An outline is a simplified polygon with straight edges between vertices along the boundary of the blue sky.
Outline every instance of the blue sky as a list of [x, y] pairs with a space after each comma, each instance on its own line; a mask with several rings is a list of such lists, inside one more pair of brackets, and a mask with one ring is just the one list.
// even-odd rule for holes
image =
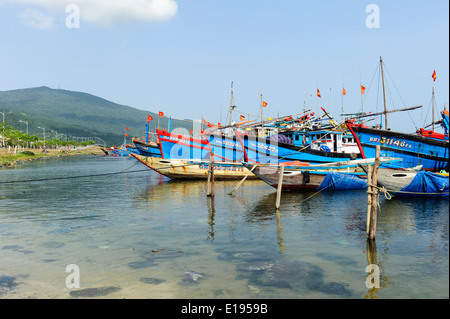
[[[367, 88], [364, 97], [364, 110], [376, 112], [383, 109], [379, 80], [379, 58], [383, 57], [387, 83], [387, 103], [389, 109], [423, 105], [418, 111], [392, 113], [389, 117], [389, 126], [394, 130], [410, 132], [431, 121], [432, 72], [436, 69], [435, 95], [438, 110], [449, 104], [449, 15], [448, 0], [419, 1], [337, 0], [332, 1], [202, 0], [0, 0], [0, 91], [41, 86], [91, 93], [114, 102], [153, 112], [163, 111], [167, 116], [225, 122], [230, 99], [230, 84], [234, 81], [234, 97], [238, 112], [260, 115], [260, 93], [268, 104], [264, 111], [265, 118], [300, 113], [306, 100], [306, 107], [317, 113], [317, 106], [323, 107], [339, 119], [342, 106], [342, 84], [346, 90], [343, 106], [346, 113], [357, 112], [361, 109], [360, 83]], [[72, 12], [66, 12], [67, 4], [76, 4], [80, 10], [80, 28], [67, 28], [66, 20]], [[373, 3], [379, 7], [379, 28], [368, 28], [365, 21], [374, 11], [366, 12], [366, 7]], [[316, 99], [317, 86], [323, 98]]]

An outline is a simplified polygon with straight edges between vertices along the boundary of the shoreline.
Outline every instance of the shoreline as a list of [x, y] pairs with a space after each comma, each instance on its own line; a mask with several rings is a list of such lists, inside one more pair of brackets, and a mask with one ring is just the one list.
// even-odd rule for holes
[[[19, 165], [25, 162], [31, 161], [42, 158], [47, 158], [67, 156], [84, 155], [95, 154], [99, 154], [103, 155], [102, 147], [98, 146], [88, 146], [86, 147], [68, 150], [66, 149], [48, 149], [45, 153], [40, 149], [36, 149], [26, 148], [19, 152], [18, 151], [15, 155], [12, 151], [8, 153], [7, 148], [0, 148], [0, 169], [9, 169], [14, 168]], [[31, 152], [35, 155], [28, 154], [25, 152]]]

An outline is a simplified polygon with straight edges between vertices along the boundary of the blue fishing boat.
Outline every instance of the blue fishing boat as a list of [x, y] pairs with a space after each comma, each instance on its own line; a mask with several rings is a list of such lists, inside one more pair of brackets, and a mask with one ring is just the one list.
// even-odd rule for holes
[[348, 135], [343, 131], [322, 130], [314, 131], [289, 131], [273, 135], [269, 138], [263, 138], [243, 133], [236, 130], [236, 135], [231, 137], [229, 136], [213, 134], [208, 134], [209, 140], [214, 156], [240, 161], [244, 160], [248, 162], [271, 163], [298, 161], [313, 163], [325, 163], [342, 161], [360, 158], [356, 144], [348, 148], [345, 144]]
[[442, 170], [448, 171], [449, 167], [449, 140], [431, 138], [413, 133], [404, 133], [369, 127], [353, 123], [351, 120], [346, 123], [356, 140], [360, 149], [360, 152], [363, 158], [370, 158], [375, 157], [376, 146], [380, 144], [381, 156], [388, 157], [398, 157], [403, 159], [401, 166], [408, 169], [422, 164], [423, 170], [438, 172]]
[[[356, 124], [354, 120], [346, 120], [346, 124], [356, 141], [363, 158], [368, 158], [375, 157], [376, 146], [379, 145], [381, 149], [381, 156], [392, 157], [398, 157], [403, 159], [402, 164], [402, 168], [412, 168], [421, 165], [425, 171], [431, 171], [438, 172], [442, 170], [448, 171], [449, 167], [449, 139], [437, 139], [414, 133], [395, 132], [388, 129], [387, 114], [393, 112], [413, 110], [423, 106], [421, 105], [403, 109], [388, 111], [386, 107], [382, 58], [380, 56], [380, 61], [383, 85], [384, 108], [384, 112], [376, 113], [359, 117], [359, 119], [364, 117], [382, 115], [385, 123], [383, 129], [379, 124], [375, 127], [369, 127], [363, 124]], [[448, 122], [448, 112], [447, 114], [447, 124]]]
[[131, 154], [138, 154], [138, 151], [136, 147], [135, 146], [135, 145], [134, 145], [129, 144], [125, 145], [125, 148], [127, 152], [127, 155], [124, 156], [131, 156]]
[[320, 131], [306, 132], [294, 131], [287, 133], [273, 135], [269, 138], [253, 136], [236, 130], [234, 137], [221, 134], [204, 133], [204, 138], [202, 139], [170, 133], [163, 130], [156, 130], [159, 138], [162, 157], [166, 159], [198, 159], [209, 160], [211, 155], [214, 162], [239, 162], [243, 161], [265, 163], [273, 163], [295, 161], [318, 163], [323, 163], [343, 161], [360, 157], [355, 146], [352, 146], [352, 151], [345, 151], [343, 144], [346, 140], [343, 136], [348, 136], [342, 131]]
[[159, 145], [156, 143], [145, 143], [140, 141], [134, 140], [133, 141], [136, 151], [135, 155], [136, 154], [144, 156], [157, 157], [162, 157]]
[[209, 160], [211, 151], [210, 146], [208, 142], [205, 137], [203, 139], [199, 138], [195, 138], [191, 136], [187, 136], [179, 134], [172, 133], [165, 130], [161, 130], [157, 129], [157, 135], [162, 159], [192, 159]]
[[[416, 133], [426, 137], [442, 140], [449, 140], [449, 112], [448, 110], [444, 110], [440, 112], [442, 117], [443, 118], [438, 121], [432, 123], [416, 131]], [[434, 128], [435, 124], [440, 124], [440, 126], [444, 129], [444, 133], [436, 132]], [[429, 130], [424, 129], [432, 125], [433, 125], [433, 129]]]

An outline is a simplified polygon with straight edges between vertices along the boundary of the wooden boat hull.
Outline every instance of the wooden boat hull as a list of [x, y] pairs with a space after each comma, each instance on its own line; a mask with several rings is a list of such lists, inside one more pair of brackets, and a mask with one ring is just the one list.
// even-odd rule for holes
[[[193, 160], [175, 160], [144, 156], [135, 154], [131, 155], [143, 164], [161, 174], [169, 178], [174, 179], [192, 180], [207, 179], [208, 175], [208, 171], [209, 161]], [[214, 175], [214, 180], [239, 180], [243, 178], [247, 175], [249, 179], [257, 179], [257, 177], [252, 174], [240, 163], [223, 162], [213, 163]]]
[[[334, 170], [306, 168], [301, 168], [285, 167], [283, 172], [282, 191], [296, 191], [300, 192], [311, 191], [317, 191], [323, 189], [331, 190], [344, 189], [363, 189], [367, 187], [367, 180], [366, 175], [361, 169], [342, 169]], [[277, 165], [261, 165], [242, 163], [259, 178], [274, 188], [278, 188], [281, 166]], [[339, 180], [339, 184], [334, 182]]]
[[[253, 172], [259, 178], [274, 188], [278, 188], [279, 181], [282, 165], [283, 168], [282, 190], [295, 191], [316, 191], [324, 189], [331, 190], [339, 190], [362, 189], [367, 188], [367, 177], [366, 173], [363, 169], [364, 165], [372, 165], [376, 159], [361, 159], [341, 162], [333, 162], [315, 165], [308, 165], [308, 163], [294, 162], [277, 165], [269, 164], [253, 164], [244, 162], [243, 165]], [[402, 160], [398, 158], [380, 158], [380, 162], [387, 164], [397, 163]]]

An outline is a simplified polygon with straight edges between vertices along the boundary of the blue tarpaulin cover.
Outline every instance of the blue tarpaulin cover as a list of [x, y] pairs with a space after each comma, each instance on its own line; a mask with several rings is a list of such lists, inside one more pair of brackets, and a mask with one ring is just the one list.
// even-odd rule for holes
[[401, 191], [406, 193], [397, 193], [396, 196], [416, 196], [422, 194], [429, 196], [449, 196], [449, 177], [429, 172], [423, 171], [419, 171], [410, 184], [403, 188]]
[[336, 190], [357, 189], [362, 189], [367, 188], [367, 180], [364, 178], [358, 177], [358, 175], [349, 173], [329, 172], [324, 179], [318, 189], [319, 190], [325, 189], [328, 190]]

